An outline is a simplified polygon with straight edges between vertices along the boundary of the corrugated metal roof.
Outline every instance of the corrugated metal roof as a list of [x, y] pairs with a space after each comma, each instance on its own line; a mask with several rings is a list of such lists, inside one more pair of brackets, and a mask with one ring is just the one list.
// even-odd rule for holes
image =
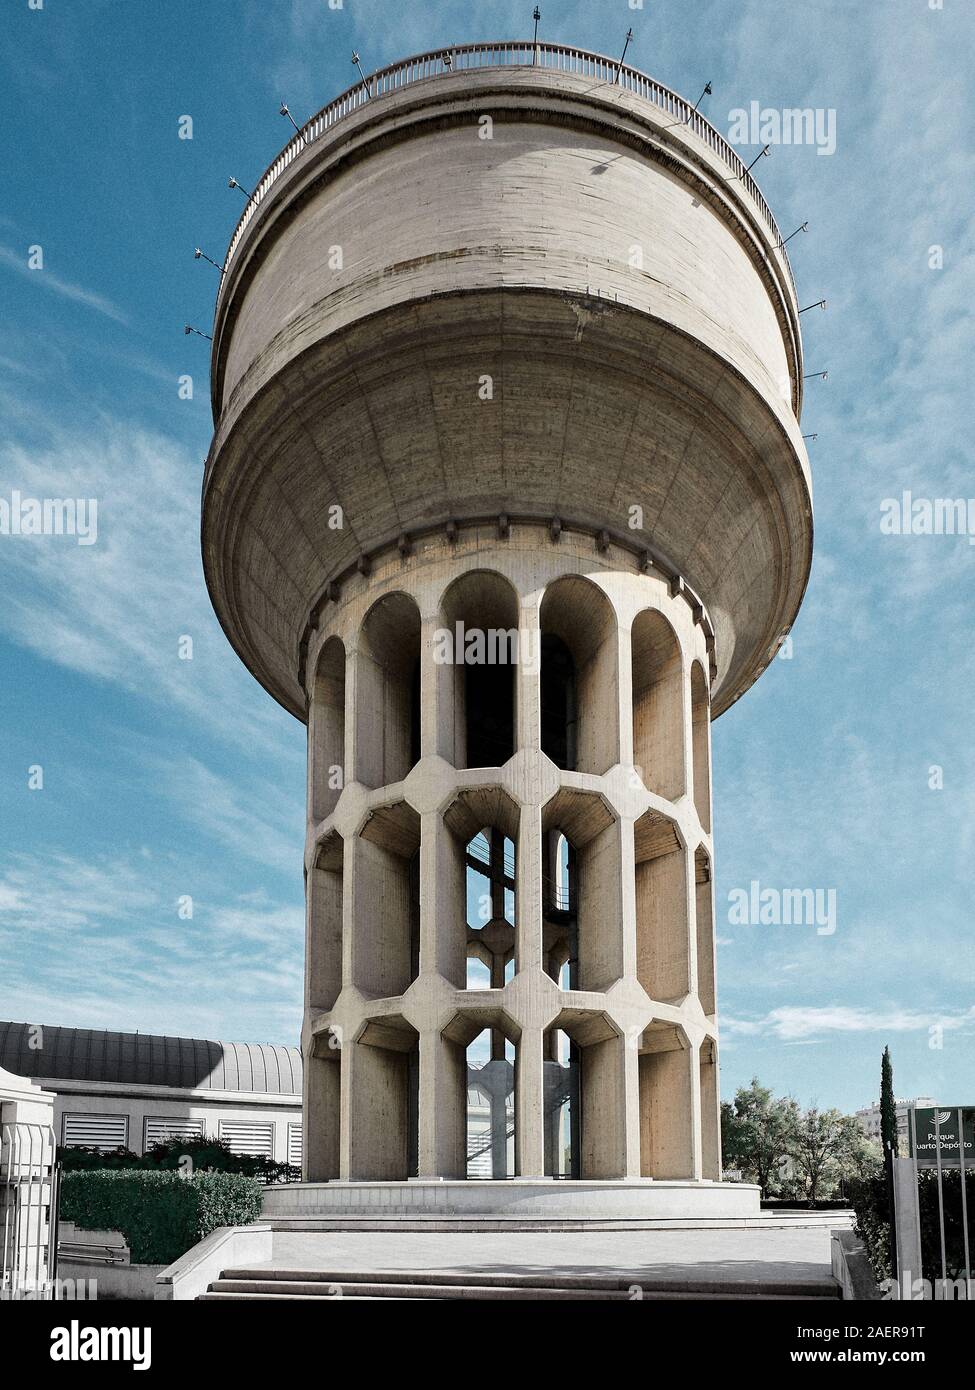
[[302, 1066], [300, 1049], [268, 1044], [233, 1043], [178, 1037], [73, 1028], [0, 1021], [0, 1067], [17, 1075], [51, 1081], [65, 1080], [157, 1085], [183, 1089], [203, 1089], [291, 1095], [301, 1094]]

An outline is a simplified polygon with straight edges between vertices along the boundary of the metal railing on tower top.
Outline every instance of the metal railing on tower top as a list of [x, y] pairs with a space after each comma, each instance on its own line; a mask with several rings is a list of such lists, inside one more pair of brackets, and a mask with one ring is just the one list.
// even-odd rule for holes
[[773, 242], [795, 293], [794, 280], [779, 228], [758, 186], [731, 145], [709, 121], [681, 96], [639, 71], [606, 56], [563, 45], [515, 41], [503, 43], [461, 45], [407, 58], [374, 72], [321, 109], [300, 130], [263, 174], [247, 203], [231, 239], [223, 268], [229, 268], [247, 226], [279, 177], [307, 148], [335, 125], [369, 101], [397, 91], [413, 83], [439, 77], [449, 80], [451, 74], [495, 67], [540, 67], [554, 69], [617, 85], [651, 103], [693, 132], [726, 164], [757, 205], [773, 237]]

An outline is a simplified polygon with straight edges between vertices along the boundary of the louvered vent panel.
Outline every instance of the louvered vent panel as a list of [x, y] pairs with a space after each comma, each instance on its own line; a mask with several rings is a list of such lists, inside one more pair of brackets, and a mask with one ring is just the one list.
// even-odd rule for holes
[[274, 1122], [253, 1122], [220, 1120], [219, 1136], [228, 1143], [232, 1151], [236, 1154], [258, 1156], [273, 1158], [274, 1142]]
[[66, 1147], [84, 1147], [108, 1150], [127, 1146], [128, 1130], [128, 1116], [122, 1115], [75, 1114], [65, 1113], [63, 1117], [63, 1142]]

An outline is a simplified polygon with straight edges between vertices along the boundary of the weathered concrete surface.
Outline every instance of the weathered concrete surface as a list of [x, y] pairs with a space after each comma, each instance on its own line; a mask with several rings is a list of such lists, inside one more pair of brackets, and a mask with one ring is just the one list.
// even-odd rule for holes
[[426, 1234], [422, 1237], [392, 1232], [354, 1233], [275, 1232], [272, 1267], [302, 1269], [416, 1269], [513, 1273], [540, 1269], [549, 1274], [583, 1274], [602, 1270], [662, 1278], [729, 1281], [760, 1279], [831, 1279], [829, 1228], [759, 1230], [696, 1230], [632, 1232]]
[[364, 1181], [290, 1184], [266, 1190], [262, 1216], [277, 1229], [285, 1223], [359, 1220], [371, 1222], [402, 1218], [427, 1223], [427, 1218], [447, 1224], [469, 1220], [476, 1225], [533, 1223], [558, 1225], [587, 1220], [625, 1225], [627, 1221], [761, 1220], [758, 1188], [749, 1184], [708, 1182], [545, 1180], [520, 1181], [516, 1178], [503, 1181], [447, 1181], [370, 1182]]
[[[467, 1046], [490, 1030], [492, 1121], [503, 1120], [491, 1164], [506, 1158], [509, 1095], [516, 1176], [539, 1180], [564, 1161], [583, 1180], [686, 1180], [715, 1215], [742, 1202], [720, 1179], [709, 725], [769, 663], [798, 610], [812, 558], [811, 487], [800, 425], [802, 362], [795, 292], [773, 222], [712, 141], [617, 83], [531, 67], [450, 74], [366, 102], [284, 166], [242, 233], [220, 287], [212, 349], [215, 432], [204, 483], [202, 554], [214, 608], [243, 661], [282, 704], [309, 724], [304, 1169], [306, 1180], [392, 1184], [466, 1178]], [[530, 659], [474, 690], [462, 665], [437, 662], [438, 633], [459, 623], [549, 642], [574, 671], [563, 755], [542, 740], [545, 673]], [[512, 874], [494, 874], [490, 922], [477, 933], [466, 919], [465, 847], [479, 831], [511, 845]], [[572, 1155], [546, 1115], [546, 1083], [568, 1037], [578, 1071]], [[550, 901], [561, 835], [573, 854], [572, 912]], [[470, 956], [489, 969], [490, 989], [467, 988]]]
[[[563, 1030], [579, 1047], [582, 1072], [582, 1179], [710, 1179], [701, 1200], [714, 1215], [737, 1213], [746, 1193], [720, 1186], [713, 910], [710, 881], [710, 779], [707, 704], [708, 639], [699, 612], [658, 574], [627, 574], [613, 545], [597, 559], [572, 535], [554, 544], [540, 530], [515, 526], [504, 543], [491, 528], [419, 547], [407, 565], [391, 556], [352, 584], [330, 608], [308, 652], [311, 729], [306, 865], [308, 905], [306, 1014], [303, 1041], [307, 1095], [305, 1179], [398, 1182], [410, 1176], [411, 1057], [417, 1070], [417, 1173], [420, 1178], [466, 1178], [465, 1046], [487, 1027], [517, 1048], [514, 1139], [518, 1176], [541, 1179], [546, 1173], [544, 1078], [553, 1030]], [[433, 656], [435, 634], [459, 617], [477, 631], [505, 612], [521, 634], [555, 633], [572, 649], [579, 673], [578, 771], [562, 771], [540, 751], [540, 670], [531, 660], [511, 667], [515, 726], [511, 756], [499, 767], [467, 767], [462, 686]], [[471, 934], [465, 926], [464, 846], [485, 824], [500, 828], [513, 844], [516, 916], [486, 947], [515, 962], [512, 978], [496, 973], [490, 990], [465, 987]], [[578, 859], [578, 979], [567, 987], [558, 970], [566, 951], [544, 910], [547, 844], [551, 832], [564, 833]], [[419, 759], [411, 769], [403, 747], [409, 725], [411, 653], [418, 665]], [[320, 794], [339, 748], [345, 785], [331, 802]], [[415, 925], [410, 911], [413, 863], [419, 876]], [[664, 1199], [647, 1191], [649, 1208]]]
[[[252, 221], [221, 291], [214, 343], [215, 438], [207, 468], [203, 529], [205, 568], [216, 611], [241, 657], [284, 706], [305, 717], [301, 648], [329, 583], [406, 532], [497, 514], [546, 518], [627, 537], [635, 569], [643, 546], [656, 546], [702, 597], [718, 631], [715, 714], [739, 696], [764, 668], [795, 615], [809, 571], [812, 528], [808, 465], [796, 413], [801, 397], [801, 359], [795, 298], [768, 229], [705, 144], [631, 93], [557, 72], [509, 72], [427, 84], [370, 104], [306, 152]], [[492, 140], [477, 138], [485, 105], [497, 117]], [[345, 527], [329, 529], [329, 508], [344, 508]], [[631, 506], [644, 508], [641, 524], [632, 526]]]

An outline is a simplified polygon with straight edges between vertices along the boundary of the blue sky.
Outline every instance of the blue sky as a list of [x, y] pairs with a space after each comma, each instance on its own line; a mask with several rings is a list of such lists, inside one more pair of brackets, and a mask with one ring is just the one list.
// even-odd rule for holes
[[[191, 255], [197, 244], [219, 261], [243, 204], [228, 175], [250, 188], [291, 131], [277, 110], [284, 99], [300, 121], [351, 83], [353, 46], [367, 70], [426, 47], [529, 34], [531, 4], [328, 0], [77, 0], [7, 0], [0, 86], [7, 167], [0, 216], [0, 495], [98, 497], [99, 542], [0, 536], [0, 1018], [293, 1043], [301, 1002], [304, 729], [275, 705], [237, 662], [209, 609], [198, 554], [199, 488], [210, 432], [207, 343], [181, 333], [185, 321], [208, 330], [217, 272]], [[829, 368], [829, 382], [809, 382], [803, 425], [811, 433], [817, 532], [814, 572], [791, 649], [713, 729], [723, 1095], [756, 1073], [778, 1091], [850, 1109], [876, 1095], [881, 1048], [892, 1045], [897, 1093], [972, 1103], [975, 1040], [973, 654], [970, 638], [975, 549], [964, 536], [882, 535], [880, 502], [905, 490], [931, 498], [972, 496], [973, 98], [975, 23], [968, 0], [787, 0], [645, 0], [542, 5], [541, 37], [617, 54], [632, 24], [631, 61], [693, 100], [711, 79], [706, 114], [724, 132], [736, 107], [835, 109], [837, 151], [778, 145], [755, 171], [785, 233], [808, 219], [809, 230], [789, 244], [803, 304], [828, 296], [829, 311], [804, 314], [807, 369]], [[837, 928], [732, 925], [728, 894], [755, 881], [764, 887], [836, 890]], [[177, 139], [180, 116], [193, 116], [193, 140]], [[41, 246], [44, 269], [28, 270], [28, 247]], [[28, 790], [28, 767], [43, 768], [43, 789]], [[182, 374], [194, 377], [193, 400], [178, 399]], [[193, 660], [179, 660], [181, 636], [193, 637]], [[929, 788], [931, 766], [943, 768], [943, 789]], [[943, 247], [943, 269], [929, 268], [933, 245]]]

